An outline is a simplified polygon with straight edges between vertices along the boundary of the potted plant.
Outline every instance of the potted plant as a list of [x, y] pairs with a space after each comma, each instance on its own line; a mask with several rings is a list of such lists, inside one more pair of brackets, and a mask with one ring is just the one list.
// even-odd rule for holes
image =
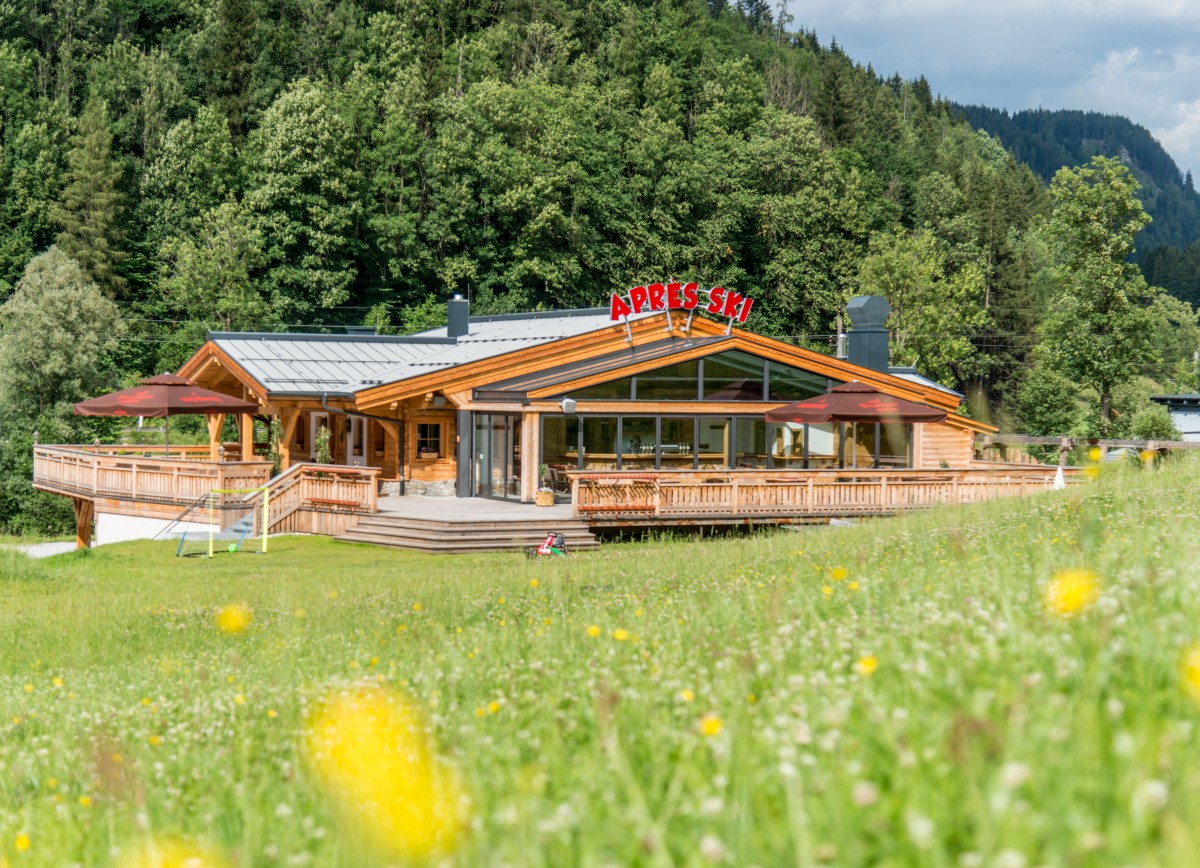
[[548, 481], [549, 473], [549, 467], [545, 464], [541, 464], [539, 470], [539, 487], [535, 496], [535, 504], [538, 506], [554, 506], [554, 492]]

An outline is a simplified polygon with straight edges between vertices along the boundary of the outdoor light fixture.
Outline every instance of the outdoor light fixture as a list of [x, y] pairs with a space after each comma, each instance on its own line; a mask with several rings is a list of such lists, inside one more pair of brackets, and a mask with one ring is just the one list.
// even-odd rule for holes
[[569, 398], [563, 398], [560, 403], [560, 407], [565, 414], [571, 414], [575, 413], [576, 403], [575, 399]]

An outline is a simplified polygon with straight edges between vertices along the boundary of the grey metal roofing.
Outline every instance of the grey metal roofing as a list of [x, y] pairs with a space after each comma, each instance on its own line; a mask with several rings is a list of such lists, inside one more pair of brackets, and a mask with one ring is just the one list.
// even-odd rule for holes
[[445, 327], [407, 336], [325, 335], [282, 333], [209, 333], [209, 340], [230, 356], [273, 395], [349, 394], [376, 385], [403, 380], [436, 370], [477, 361], [532, 346], [613, 326], [607, 308], [470, 318], [470, 333], [455, 340], [447, 337]]
[[935, 389], [958, 398], [963, 399], [965, 395], [919, 374], [911, 367], [890, 367], [887, 372], [891, 375], [929, 388]]

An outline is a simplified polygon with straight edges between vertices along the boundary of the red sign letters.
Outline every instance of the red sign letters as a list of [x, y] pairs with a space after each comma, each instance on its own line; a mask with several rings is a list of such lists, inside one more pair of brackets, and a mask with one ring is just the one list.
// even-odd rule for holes
[[691, 311], [699, 308], [717, 316], [744, 323], [754, 302], [751, 298], [729, 289], [717, 287], [704, 291], [699, 290], [697, 283], [674, 283], [660, 283], [634, 287], [628, 292], [628, 300], [616, 293], [612, 294], [610, 304], [610, 317], [614, 321], [627, 316], [647, 311], [680, 310]]

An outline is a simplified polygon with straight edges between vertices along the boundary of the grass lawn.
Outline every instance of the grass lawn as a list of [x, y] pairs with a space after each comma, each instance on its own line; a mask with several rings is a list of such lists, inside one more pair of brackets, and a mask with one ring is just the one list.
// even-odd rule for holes
[[[324, 776], [306, 734], [324, 696], [396, 696], [387, 707], [420, 716], [436, 741], [434, 772], [463, 818], [462, 834], [445, 831], [449, 864], [542, 865], [1198, 865], [1200, 859], [1200, 670], [1180, 664], [1200, 636], [1200, 464], [1182, 462], [1148, 472], [1114, 469], [1066, 492], [875, 522], [857, 528], [784, 531], [738, 539], [614, 544], [566, 559], [531, 561], [519, 555], [426, 556], [300, 537], [273, 539], [270, 554], [177, 560], [172, 542], [123, 544], [37, 561], [0, 551], [0, 865], [164, 865], [190, 847], [227, 866], [393, 864], [406, 852], [365, 841], [364, 816], [346, 818], [344, 778]], [[389, 746], [362, 761], [341, 756], [338, 775], [409, 767]], [[1070, 618], [1046, 610], [1046, 588], [1060, 570], [1088, 570], [1056, 599]], [[220, 630], [217, 613], [234, 603], [251, 619]], [[397, 721], [386, 712], [369, 719], [371, 733], [392, 733]]]

